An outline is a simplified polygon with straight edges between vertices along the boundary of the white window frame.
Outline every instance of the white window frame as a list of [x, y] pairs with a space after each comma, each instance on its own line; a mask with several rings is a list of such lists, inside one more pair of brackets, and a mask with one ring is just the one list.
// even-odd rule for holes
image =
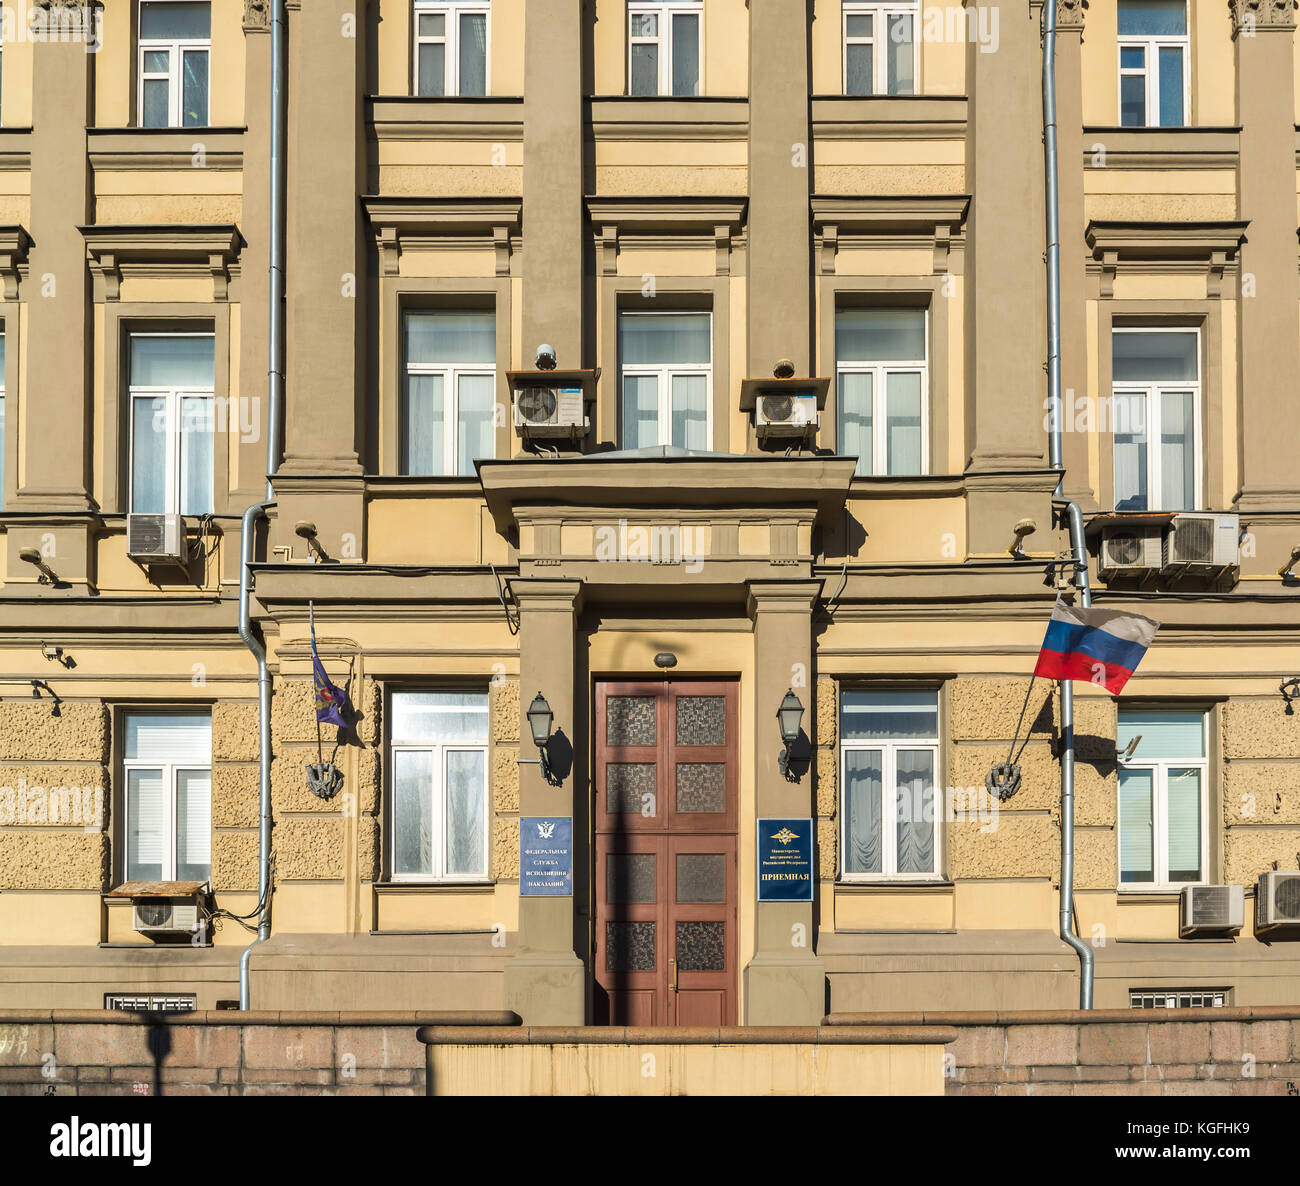
[[1140, 383], [1116, 382], [1112, 376], [1110, 415], [1112, 508], [1118, 503], [1114, 459], [1114, 443], [1120, 399], [1138, 395], [1144, 398], [1144, 425], [1147, 447], [1147, 477], [1148, 505], [1145, 510], [1151, 512], [1163, 511], [1161, 428], [1162, 395], [1191, 392], [1193, 405], [1193, 484], [1191, 506], [1173, 510], [1199, 510], [1202, 506], [1203, 467], [1202, 352], [1201, 326], [1112, 326], [1112, 359], [1113, 355], [1113, 336], [1117, 334], [1196, 333], [1195, 353], [1197, 377], [1194, 381]]
[[[182, 476], [181, 472], [182, 416], [182, 401], [191, 398], [205, 399], [210, 403], [207, 417], [214, 438], [212, 451], [213, 461], [211, 506], [216, 507], [216, 461], [217, 457], [215, 387], [135, 385], [128, 376], [128, 402], [127, 437], [129, 442], [128, 487], [128, 503], [130, 511], [134, 513], [135, 436], [134, 432], [136, 400], [162, 401], [165, 420], [166, 458], [164, 513], [181, 513]], [[215, 334], [209, 332], [185, 333], [133, 333], [128, 338], [202, 337], [213, 340], [215, 366]], [[128, 368], [130, 355], [128, 340]]]
[[[855, 471], [855, 476], [883, 477], [894, 476], [921, 476], [929, 474], [931, 448], [929, 415], [930, 310], [925, 308], [924, 315], [925, 358], [919, 362], [912, 360], [861, 362], [836, 358], [836, 378], [835, 382], [837, 451], [842, 450], [844, 442], [840, 439], [843, 413], [840, 377], [851, 374], [871, 374], [873, 378], [872, 442], [873, 446], [872, 467], [869, 475]], [[921, 378], [921, 464], [919, 475], [890, 475], [888, 468], [888, 441], [886, 408], [887, 378], [890, 374], [919, 374]]]
[[[839, 882], [843, 884], [866, 884], [886, 882], [907, 882], [944, 881], [944, 825], [947, 807], [940, 764], [940, 741], [939, 736], [888, 739], [849, 739], [844, 737], [841, 730], [839, 748]], [[897, 773], [897, 753], [901, 750], [931, 752], [935, 771], [933, 837], [934, 867], [930, 873], [898, 872], [896, 779]], [[881, 873], [846, 873], [847, 833], [848, 815], [845, 798], [847, 790], [846, 757], [849, 752], [877, 751], [881, 753], [882, 834]], [[843, 691], [837, 699], [837, 711], [842, 722]], [[939, 693], [935, 691], [936, 723], [940, 720]], [[846, 691], [873, 691], [865, 688], [847, 688]], [[883, 694], [888, 694], [888, 689], [878, 689]]]
[[[841, 39], [842, 94], [852, 97], [867, 97], [848, 92], [848, 49], [851, 44], [869, 44], [873, 45], [872, 60], [872, 95], [888, 96], [888, 35], [889, 18], [893, 16], [908, 16], [912, 19], [913, 89], [906, 94], [917, 95], [921, 93], [919, 51], [921, 14], [919, 1], [912, 3], [883, 3], [867, 1], [844, 0], [842, 4]], [[852, 16], [869, 16], [873, 18], [871, 37], [849, 36], [848, 19]]]
[[[144, 127], [145, 82], [165, 79], [169, 82], [168, 103], [168, 122], [165, 126], [170, 128], [211, 126], [212, 75], [212, 62], [211, 37], [204, 39], [159, 39], [140, 36], [137, 57], [137, 109], [139, 126]], [[206, 52], [208, 56], [208, 82], [207, 109], [203, 123], [198, 125], [184, 125], [183, 120], [183, 54], [196, 51]], [[146, 72], [145, 65], [147, 52], [169, 51], [169, 68], [167, 72]], [[207, 3], [211, 13], [211, 0], [179, 0], [190, 3]], [[151, 0], [140, 0], [141, 6]]]
[[[392, 883], [479, 885], [491, 883], [491, 840], [492, 812], [490, 758], [490, 742], [409, 740], [394, 736], [388, 742], [389, 763], [388, 767], [389, 795], [387, 859]], [[484, 867], [481, 872], [454, 875], [446, 873], [446, 835], [444, 825], [446, 810], [446, 762], [448, 754], [454, 752], [473, 752], [482, 754], [485, 805], [483, 841]], [[400, 752], [431, 754], [431, 764], [435, 773], [432, 790], [431, 872], [427, 873], [396, 873], [397, 833], [393, 808], [395, 804], [394, 781], [396, 770], [396, 755]], [[389, 700], [389, 720], [396, 719], [391, 710], [392, 699], [406, 693], [444, 689], [405, 688], [392, 691]], [[490, 723], [489, 695], [484, 691], [482, 713], [486, 723]], [[480, 710], [462, 707], [445, 709], [449, 713], [476, 712]]]
[[[122, 776], [121, 804], [123, 821], [121, 834], [122, 842], [121, 872], [125, 880], [131, 880], [129, 842], [131, 822], [130, 811], [129, 776], [132, 770], [161, 771], [163, 782], [161, 872], [160, 881], [177, 881], [177, 855], [176, 822], [178, 790], [177, 776], [183, 772], [206, 771], [211, 782], [212, 766], [211, 756], [207, 765], [199, 765], [192, 762], [160, 762], [149, 759], [128, 759], [124, 757], [121, 762]], [[165, 710], [143, 709], [133, 710], [148, 715], [165, 715]], [[174, 709], [176, 715], [196, 713], [201, 709]], [[211, 852], [210, 848], [208, 881], [211, 876]], [[212, 824], [210, 811], [209, 816], [209, 832], [211, 836]]]
[[[429, 476], [472, 476], [474, 472], [472, 466], [468, 474], [460, 474], [457, 467], [460, 440], [459, 407], [459, 382], [462, 377], [491, 379], [495, 390], [496, 376], [496, 365], [484, 364], [417, 363], [410, 362], [404, 338], [403, 345], [404, 360], [403, 364], [404, 404], [401, 431], [403, 439], [399, 444], [400, 453], [404, 455], [409, 431], [409, 416], [410, 378], [420, 376], [441, 376], [443, 385], [444, 421], [442, 469]], [[495, 410], [491, 435], [492, 449], [485, 460], [496, 456]], [[407, 473], [404, 457], [399, 455], [403, 473]], [[410, 310], [414, 312], [426, 312], [426, 310]]]
[[[1145, 80], [1145, 122], [1140, 125], [1123, 125], [1149, 128], [1190, 126], [1190, 12], [1187, 16], [1188, 34], [1177, 36], [1168, 35], [1152, 36], [1126, 34], [1117, 36], [1117, 106], [1118, 122], [1122, 122], [1122, 90], [1124, 77], [1141, 76]], [[1182, 77], [1183, 89], [1181, 123], [1173, 125], [1163, 125], [1159, 121], [1159, 50], [1163, 48], [1178, 48], [1182, 54]], [[1144, 52], [1144, 65], [1140, 68], [1122, 66], [1124, 48], [1142, 48]], [[1157, 122], [1152, 122], [1153, 112]]]
[[[1123, 881], [1122, 848], [1122, 820], [1119, 814], [1119, 783], [1117, 778], [1116, 848], [1118, 859], [1118, 890], [1122, 893], [1176, 892], [1186, 886], [1207, 884], [1209, 876], [1209, 714], [1201, 710], [1202, 758], [1119, 759], [1119, 769], [1152, 770], [1153, 881]], [[1195, 881], [1171, 881], [1168, 875], [1168, 818], [1167, 804], [1169, 769], [1197, 769], [1200, 773], [1200, 879]], [[1171, 712], [1181, 711], [1170, 707]]]
[[[657, 44], [659, 48], [658, 60], [659, 70], [658, 88], [655, 96], [642, 95], [634, 97], [646, 98], [655, 97], [697, 98], [705, 93], [705, 28], [703, 0], [686, 0], [682, 2], [648, 1], [628, 2], [626, 31], [628, 47], [626, 61], [628, 96], [632, 96], [632, 47], [637, 44]], [[696, 15], [698, 20], [699, 44], [696, 93], [692, 96], [674, 96], [673, 83], [672, 15], [685, 13]], [[657, 17], [659, 33], [655, 37], [633, 36], [632, 31], [633, 16], [652, 15]]]
[[[441, 43], [445, 44], [444, 63], [444, 91], [442, 96], [424, 96], [429, 98], [444, 97], [460, 97], [459, 55], [460, 33], [460, 16], [465, 15], [483, 15], [485, 19], [485, 42], [484, 97], [492, 95], [491, 61], [492, 37], [491, 3], [486, 0], [414, 0], [412, 22], [411, 94], [419, 97], [419, 58], [421, 45]], [[421, 36], [419, 18], [423, 15], [441, 15], [445, 17], [443, 36]]]
[[617, 317], [656, 317], [678, 313], [707, 316], [710, 348], [710, 362], [704, 363], [656, 365], [650, 364], [624, 364], [620, 358], [619, 371], [618, 429], [621, 447], [631, 448], [630, 443], [622, 440], [624, 432], [625, 382], [628, 377], [655, 377], [657, 382], [658, 408], [658, 446], [672, 446], [672, 379], [678, 377], [705, 376], [705, 435], [706, 449], [713, 449], [713, 434], [714, 324], [712, 311], [683, 309], [662, 312], [618, 311]]

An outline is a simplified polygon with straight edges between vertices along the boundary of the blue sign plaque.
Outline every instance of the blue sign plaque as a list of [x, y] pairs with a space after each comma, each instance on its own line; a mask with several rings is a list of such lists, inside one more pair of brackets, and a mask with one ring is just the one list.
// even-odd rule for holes
[[520, 896], [572, 896], [572, 819], [565, 817], [521, 817], [520, 822]]
[[757, 892], [759, 901], [813, 901], [812, 855], [812, 820], [807, 818], [760, 818], [757, 823]]

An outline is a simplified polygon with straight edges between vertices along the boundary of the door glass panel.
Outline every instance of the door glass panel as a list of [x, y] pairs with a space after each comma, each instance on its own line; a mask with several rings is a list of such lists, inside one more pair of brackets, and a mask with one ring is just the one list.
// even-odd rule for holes
[[656, 902], [656, 874], [654, 853], [641, 854], [611, 854], [608, 859], [606, 885], [606, 901], [610, 904], [650, 904]]
[[677, 696], [676, 701], [676, 744], [681, 745], [725, 745], [725, 698], [721, 696]]
[[607, 725], [606, 744], [613, 746], [652, 746], [656, 744], [656, 703], [653, 697], [610, 696], [607, 701]]
[[725, 855], [718, 854], [679, 853], [676, 857], [676, 902], [681, 903], [725, 903], [726, 879]]
[[612, 972], [628, 972], [651, 971], [655, 970], [655, 938], [656, 924], [652, 922], [606, 922], [606, 935], [605, 968]]
[[655, 816], [656, 767], [654, 763], [611, 763], [606, 766], [607, 812], [617, 814], [647, 814], [650, 818]]
[[679, 763], [676, 768], [676, 811], [680, 813], [722, 813], [726, 811], [725, 792], [725, 763]]
[[725, 922], [680, 922], [676, 922], [676, 958], [678, 971], [710, 972], [726, 970], [725, 945]]

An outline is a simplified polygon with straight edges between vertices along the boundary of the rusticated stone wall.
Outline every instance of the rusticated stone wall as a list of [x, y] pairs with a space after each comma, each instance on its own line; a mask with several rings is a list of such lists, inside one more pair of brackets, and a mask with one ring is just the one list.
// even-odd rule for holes
[[1282, 870], [1295, 869], [1300, 840], [1300, 714], [1287, 712], [1288, 707], [1277, 694], [1258, 698], [1233, 697], [1221, 710], [1223, 769], [1224, 875], [1226, 882], [1249, 885], [1276, 860]]
[[520, 754], [519, 738], [521, 714], [519, 680], [512, 677], [498, 677], [492, 681], [489, 691], [491, 740], [490, 777], [493, 810], [491, 870], [494, 881], [517, 882], [519, 875], [519, 769], [517, 764]]
[[104, 890], [109, 878], [109, 829], [112, 807], [108, 769], [110, 746], [110, 722], [108, 708], [100, 701], [61, 701], [56, 716], [54, 701], [45, 698], [0, 700], [0, 889]]

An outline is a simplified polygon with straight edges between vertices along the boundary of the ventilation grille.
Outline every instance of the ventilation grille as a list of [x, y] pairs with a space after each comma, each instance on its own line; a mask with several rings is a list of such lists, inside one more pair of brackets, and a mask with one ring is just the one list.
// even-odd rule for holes
[[1171, 536], [1172, 552], [1171, 563], [1213, 564], [1214, 560], [1215, 525], [1213, 519], [1184, 517]]
[[1131, 989], [1129, 993], [1130, 1007], [1135, 1009], [1188, 1008], [1215, 1008], [1224, 1007], [1227, 1002], [1227, 990], [1204, 989], [1200, 990], [1171, 990], [1147, 989], [1139, 990]]
[[196, 1011], [196, 997], [192, 994], [144, 994], [106, 993], [104, 999], [104, 1008], [108, 1010], [155, 1013], [180, 1012]]

